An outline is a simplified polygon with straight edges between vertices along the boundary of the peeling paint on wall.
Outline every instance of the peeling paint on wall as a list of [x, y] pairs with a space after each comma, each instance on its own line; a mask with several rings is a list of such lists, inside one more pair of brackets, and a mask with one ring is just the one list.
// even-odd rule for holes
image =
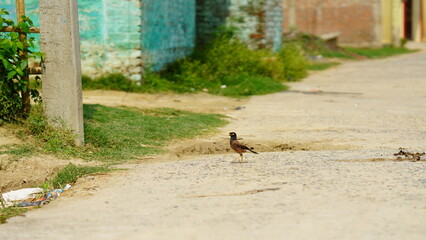
[[282, 0], [197, 0], [197, 43], [204, 44], [213, 38], [214, 33], [219, 26], [232, 26], [238, 29], [237, 34], [239, 38], [253, 48], [271, 48], [276, 50], [280, 48], [282, 32]]

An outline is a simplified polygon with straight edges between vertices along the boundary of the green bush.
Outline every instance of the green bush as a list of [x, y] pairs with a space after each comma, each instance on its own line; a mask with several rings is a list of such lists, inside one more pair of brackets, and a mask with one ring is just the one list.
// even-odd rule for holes
[[296, 81], [306, 76], [307, 61], [299, 48], [291, 44], [285, 45], [283, 49], [278, 53], [274, 53], [268, 50], [254, 50], [250, 49], [242, 42], [227, 35], [222, 35], [202, 49], [197, 49], [192, 56], [178, 61], [169, 67], [166, 71], [161, 74], [162, 77], [186, 89], [190, 89], [194, 91], [206, 89], [211, 93], [237, 97], [268, 93], [280, 91], [286, 88], [280, 82], [287, 81]]
[[[27, 76], [29, 75], [28, 70], [28, 58], [42, 58], [42, 53], [32, 51], [34, 38], [29, 38], [22, 41], [20, 39], [20, 34], [17, 32], [9, 32], [5, 33], [0, 33], [0, 119], [7, 121], [17, 120], [18, 118], [25, 117], [30, 107], [29, 96], [36, 100], [39, 100], [39, 92], [34, 88], [30, 88]], [[33, 27], [33, 23], [28, 17], [22, 16], [22, 19], [16, 24], [12, 20], [2, 17], [10, 14], [4, 9], [0, 9], [0, 27], [7, 26], [14, 28], [16, 31], [20, 31], [26, 33], [30, 33], [30, 27]], [[22, 53], [26, 53], [26, 57], [22, 57]]]
[[138, 91], [138, 87], [135, 81], [132, 81], [126, 77], [122, 74], [116, 73], [112, 73], [112, 74], [100, 76], [100, 77], [93, 79], [88, 76], [82, 76], [82, 80], [83, 88], [86, 89], [94, 89], [115, 90], [131, 92], [135, 92]]
[[297, 81], [307, 76], [307, 68], [309, 63], [305, 57], [302, 53], [300, 47], [297, 43], [288, 43], [284, 44], [278, 54], [278, 61], [283, 63], [284, 71], [283, 69], [285, 79], [289, 81]]
[[113, 74], [94, 79], [83, 77], [83, 89], [99, 89], [120, 90], [132, 92], [153, 92], [164, 91], [187, 92], [208, 91], [209, 93], [235, 97], [238, 97], [270, 93], [284, 90], [283, 81], [298, 81], [307, 75], [308, 62], [305, 58], [299, 45], [292, 43], [285, 43], [281, 51], [277, 53], [267, 50], [252, 50], [244, 43], [237, 39], [228, 31], [223, 31], [217, 38], [202, 48], [196, 49], [191, 56], [177, 61], [158, 73], [149, 72], [145, 74], [144, 79], [139, 85], [120, 74]]

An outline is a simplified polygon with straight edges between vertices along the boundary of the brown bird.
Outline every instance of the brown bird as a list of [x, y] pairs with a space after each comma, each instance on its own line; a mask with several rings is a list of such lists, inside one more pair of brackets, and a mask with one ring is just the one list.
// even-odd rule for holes
[[252, 150], [254, 148], [250, 148], [245, 145], [241, 143], [237, 140], [237, 135], [235, 132], [231, 132], [229, 133], [230, 139], [230, 145], [233, 150], [238, 153], [239, 153], [240, 157], [240, 162], [244, 161], [243, 160], [243, 155], [242, 153], [247, 151], [245, 150], [247, 150], [255, 154], [259, 154], [258, 153]]

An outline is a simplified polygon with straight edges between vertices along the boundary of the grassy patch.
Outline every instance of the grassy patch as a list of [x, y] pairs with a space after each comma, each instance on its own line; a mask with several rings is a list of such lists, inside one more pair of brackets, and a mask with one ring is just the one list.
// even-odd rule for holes
[[73, 142], [73, 137], [72, 133], [63, 129], [57, 130], [49, 125], [40, 106], [35, 106], [28, 119], [19, 127], [18, 136], [27, 140], [29, 135], [34, 137], [28, 141], [28, 146], [17, 149], [6, 149], [0, 153], [17, 154], [30, 154], [37, 150], [63, 157], [76, 157], [89, 160], [93, 159], [111, 162], [130, 160], [143, 155], [159, 153], [165, 143], [174, 139], [190, 138], [211, 131], [215, 128], [225, 124], [224, 116], [215, 114], [205, 114], [167, 109], [142, 110], [134, 108], [116, 108], [97, 105], [84, 105], [85, 147], [74, 147]]
[[211, 114], [201, 114], [168, 109], [143, 110], [127, 108], [115, 108], [98, 105], [84, 105], [85, 128], [86, 142], [92, 148], [92, 152], [88, 156], [102, 159], [123, 160], [135, 158], [137, 156], [156, 153], [160, 152], [163, 145], [170, 140], [175, 139], [191, 138], [199, 134], [206, 133], [216, 127], [223, 126], [226, 122], [221, 115]]
[[43, 114], [43, 110], [41, 104], [37, 104], [32, 107], [31, 112], [29, 116], [23, 123], [24, 128], [20, 131], [18, 131], [18, 137], [26, 139], [28, 135], [34, 136], [37, 142], [36, 146], [41, 146], [44, 151], [48, 153], [61, 153], [60, 155], [64, 156], [68, 156], [73, 155], [75, 151], [74, 142], [74, 136], [72, 132], [68, 130], [62, 122], [56, 121], [56, 125], [57, 124], [64, 127], [55, 128], [51, 126], [48, 122], [47, 117]]
[[210, 93], [217, 94], [237, 98], [250, 96], [253, 95], [262, 95], [286, 90], [288, 87], [270, 78], [266, 77], [256, 77], [250, 76], [239, 75], [235, 76], [231, 76], [223, 80], [226, 83], [231, 82], [231, 84], [225, 84], [226, 88], [212, 89]]
[[345, 52], [346, 52], [362, 56], [369, 58], [383, 58], [392, 56], [397, 55], [411, 53], [416, 52], [416, 50], [412, 50], [404, 48], [388, 46], [383, 46], [385, 47], [377, 48], [344, 48]]
[[320, 71], [325, 70], [332, 67], [339, 65], [341, 64], [338, 62], [317, 62], [313, 61], [315, 62], [311, 62], [308, 67], [308, 70], [315, 71]]
[[379, 48], [360, 48], [346, 47], [339, 50], [332, 51], [328, 50], [322, 51], [321, 54], [325, 57], [330, 58], [353, 59], [360, 58], [360, 57], [372, 59], [377, 58], [383, 58], [392, 56], [397, 55], [411, 53], [416, 52], [416, 50], [412, 50], [404, 48], [388, 46], [384, 46]]
[[324, 50], [319, 54], [326, 58], [332, 58], [349, 59], [355, 59], [355, 57], [354, 55], [342, 50], [333, 50], [335, 51], [329, 50]]
[[7, 219], [11, 218], [12, 217], [17, 216], [26, 212], [30, 209], [26, 208], [16, 207], [8, 207], [6, 208], [0, 208], [0, 224], [2, 224], [6, 223]]
[[[301, 33], [296, 33], [288, 33], [284, 38], [284, 42], [290, 42], [297, 43], [302, 46], [303, 50], [306, 55], [314, 56], [321, 55], [327, 58], [353, 59], [362, 58], [382, 58], [400, 54], [403, 54], [415, 52], [417, 50], [410, 50], [403, 47], [386, 46], [378, 48], [358, 48], [348, 47], [336, 49], [327, 46], [326, 42], [317, 36], [311, 34]], [[405, 44], [400, 44], [402, 46]]]
[[90, 90], [97, 89], [112, 90], [116, 90], [130, 92], [142, 92], [144, 89], [137, 85], [135, 81], [132, 81], [126, 77], [124, 75], [115, 73], [116, 74], [104, 75], [106, 76], [101, 76], [95, 79], [93, 79], [87, 76], [82, 75], [82, 82], [84, 89]]
[[5, 154], [12, 155], [18, 157], [22, 157], [31, 156], [35, 151], [35, 147], [28, 145], [19, 145], [13, 144], [11, 145], [6, 145], [0, 146], [0, 155]]
[[67, 184], [71, 184], [76, 182], [78, 178], [79, 178], [85, 175], [96, 173], [105, 173], [109, 171], [108, 167], [102, 166], [78, 166], [71, 163], [70, 163], [63, 169], [58, 172], [55, 177], [43, 185], [47, 186], [46, 185], [56, 189], [58, 188], [62, 188]]

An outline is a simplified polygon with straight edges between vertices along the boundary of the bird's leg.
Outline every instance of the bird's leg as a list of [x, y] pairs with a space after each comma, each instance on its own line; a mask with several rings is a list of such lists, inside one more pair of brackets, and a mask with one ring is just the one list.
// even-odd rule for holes
[[240, 163], [244, 162], [243, 161], [243, 154], [240, 154]]

